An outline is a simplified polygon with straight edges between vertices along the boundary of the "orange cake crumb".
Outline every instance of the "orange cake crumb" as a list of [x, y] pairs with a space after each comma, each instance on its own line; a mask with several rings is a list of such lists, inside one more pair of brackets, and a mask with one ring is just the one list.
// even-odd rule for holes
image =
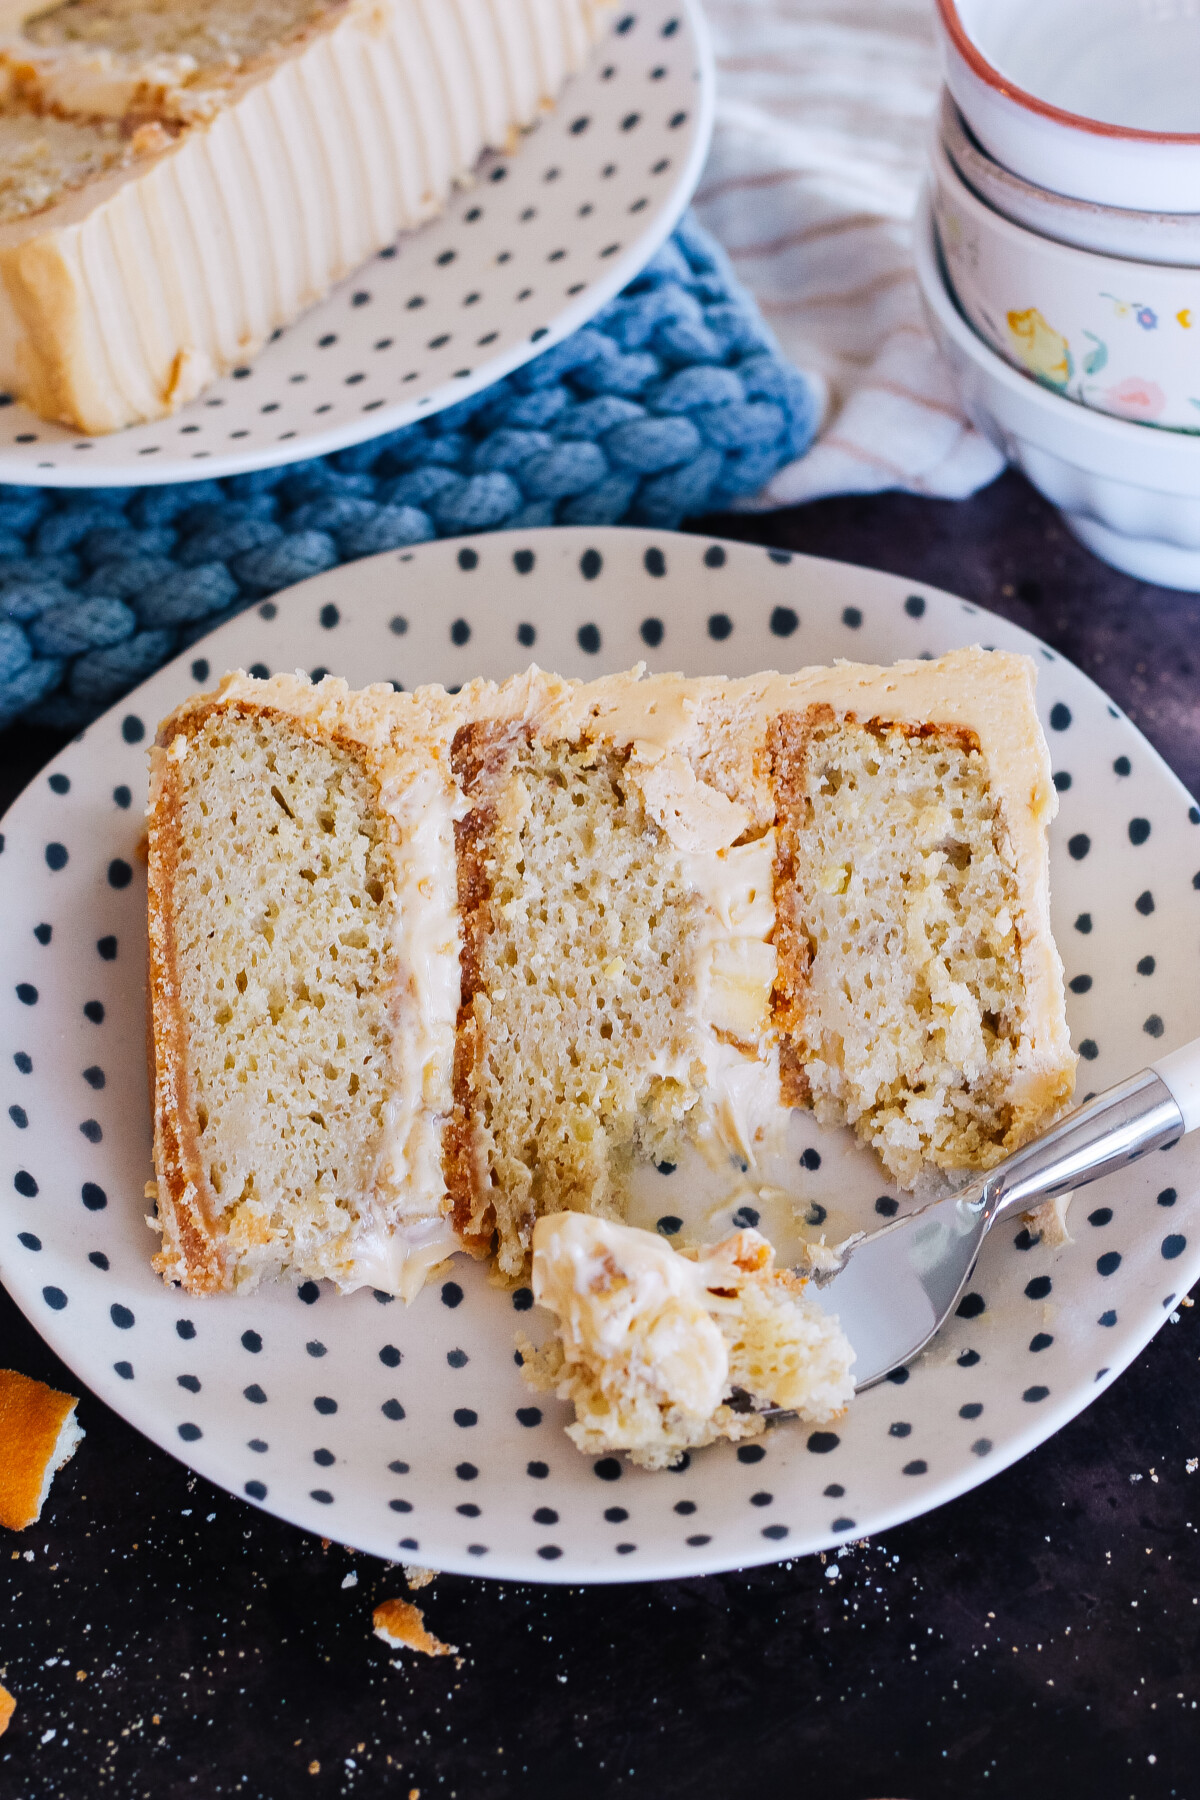
[[393, 1648], [407, 1647], [431, 1656], [452, 1655], [457, 1654], [457, 1647], [443, 1643], [426, 1629], [421, 1610], [413, 1603], [397, 1598], [386, 1600], [376, 1607], [373, 1616], [373, 1626], [376, 1635]]
[[17, 1706], [15, 1699], [7, 1690], [0, 1686], [0, 1736], [5, 1733]]
[[12, 1370], [0, 1370], [0, 1525], [20, 1531], [39, 1519], [54, 1474], [73, 1454], [83, 1433], [74, 1416], [78, 1399]]

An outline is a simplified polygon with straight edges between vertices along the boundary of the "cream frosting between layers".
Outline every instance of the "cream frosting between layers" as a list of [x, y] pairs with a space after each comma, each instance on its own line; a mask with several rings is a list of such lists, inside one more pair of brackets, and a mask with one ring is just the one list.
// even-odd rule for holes
[[462, 1247], [445, 1212], [446, 1189], [442, 1160], [442, 1126], [453, 1105], [451, 1081], [460, 986], [461, 934], [458, 915], [454, 823], [464, 810], [440, 746], [433, 746], [422, 768], [391, 771], [381, 786], [381, 803], [399, 831], [393, 854], [396, 877], [393, 947], [395, 973], [392, 1005], [391, 1094], [386, 1106], [374, 1186], [355, 1236], [353, 1257], [344, 1286], [371, 1285], [412, 1300], [435, 1265]]

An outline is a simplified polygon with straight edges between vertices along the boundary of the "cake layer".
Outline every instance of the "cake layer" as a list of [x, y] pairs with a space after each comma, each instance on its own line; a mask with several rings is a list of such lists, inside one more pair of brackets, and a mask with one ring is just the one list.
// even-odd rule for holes
[[186, 73], [201, 76], [232, 71], [288, 42], [296, 32], [329, 10], [329, 0], [176, 0], [175, 4], [146, 5], [146, 0], [64, 0], [63, 4], [32, 14], [23, 25], [23, 37], [39, 49], [97, 51], [135, 66], [168, 55], [186, 58], [192, 67]]
[[925, 1162], [947, 1169], [987, 1167], [1020, 1142], [1027, 1128], [1016, 1078], [1022, 1027], [1022, 979], [1016, 939], [1017, 879], [979, 742], [971, 731], [838, 717], [827, 703], [775, 719], [769, 743], [780, 820], [777, 1021], [783, 1035], [784, 1089], [793, 1104], [811, 1104], [820, 1119], [855, 1124], [899, 1183], [910, 1186]]
[[466, 726], [455, 739], [454, 765], [472, 809], [459, 826], [459, 890], [466, 949], [455, 1085], [455, 1122], [446, 1166], [460, 1230], [487, 1246], [497, 1232], [500, 1267], [515, 1277], [525, 1266], [538, 1213], [569, 1206], [617, 1219], [623, 1214], [622, 1175], [635, 1152], [661, 1159], [677, 1147], [679, 1123], [699, 1096], [692, 1080], [704, 1067], [689, 1009], [691, 959], [682, 951], [700, 909], [668, 840], [647, 820], [640, 795], [626, 783], [625, 756], [584, 742], [546, 742], [506, 727]]
[[127, 165], [134, 153], [130, 141], [115, 121], [66, 120], [25, 110], [0, 111], [0, 224], [43, 210], [65, 190], [79, 187], [101, 175]]
[[[533, 124], [583, 59], [599, 28], [606, 0], [340, 0], [331, 5], [265, 0], [238, 10], [221, 0], [204, 7], [124, 7], [115, 0], [72, 0], [0, 44], [0, 66], [10, 85], [2, 113], [24, 120], [41, 111], [69, 115], [89, 141], [37, 150], [36, 180], [0, 182], [0, 383], [43, 415], [95, 433], [168, 414], [235, 365], [397, 234], [434, 216], [486, 147], [509, 148], [517, 132]], [[120, 154], [99, 160], [100, 119], [119, 122]]]
[[[985, 1168], [1045, 1125], [1069, 1099], [1075, 1067], [1064, 1020], [1062, 972], [1049, 930], [1046, 829], [1056, 804], [1027, 659], [975, 650], [886, 670], [848, 665], [726, 682], [632, 673], [582, 685], [534, 670], [503, 684], [353, 695], [337, 680], [231, 678], [166, 721], [153, 754], [150, 883], [157, 1078], [157, 1165], [164, 1273], [207, 1288], [286, 1271], [409, 1293], [451, 1247], [494, 1255], [509, 1279], [526, 1274], [538, 1219], [565, 1209], [619, 1221], [634, 1160], [674, 1161], [685, 1142], [742, 1171], [782, 1139], [793, 1106], [853, 1127], [902, 1185], [923, 1171]], [[266, 894], [291, 895], [269, 950], [255, 937]]]

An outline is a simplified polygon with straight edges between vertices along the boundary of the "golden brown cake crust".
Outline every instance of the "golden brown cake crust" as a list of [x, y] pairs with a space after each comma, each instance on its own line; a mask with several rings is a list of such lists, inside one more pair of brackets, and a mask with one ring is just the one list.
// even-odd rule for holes
[[393, 1647], [406, 1647], [430, 1656], [457, 1655], [457, 1647], [443, 1642], [427, 1630], [421, 1609], [411, 1602], [398, 1598], [382, 1601], [375, 1609], [373, 1615], [373, 1627], [376, 1635]]
[[18, 1532], [38, 1520], [48, 1471], [58, 1449], [63, 1428], [77, 1405], [77, 1399], [16, 1371], [0, 1369], [0, 1525]]
[[[772, 996], [773, 1019], [781, 1034], [780, 1077], [782, 1101], [789, 1107], [807, 1106], [810, 1098], [809, 1082], [795, 1042], [803, 1020], [805, 990], [813, 951], [799, 915], [795, 832], [785, 829], [778, 831], [775, 864], [775, 895], [776, 921], [774, 937], [778, 971]], [[772, 784], [778, 813], [791, 817], [802, 804], [804, 763], [809, 736], [818, 719], [834, 720], [833, 708], [819, 702], [803, 714], [783, 713], [770, 723], [767, 745]]]
[[186, 1023], [182, 1015], [172, 924], [180, 843], [180, 798], [177, 765], [164, 758], [161, 762], [150, 814], [150, 852], [148, 863], [149, 1008], [151, 1020], [155, 1168], [159, 1216], [165, 1225], [163, 1247], [152, 1263], [167, 1281], [180, 1280], [190, 1291], [201, 1293], [218, 1291], [228, 1285], [227, 1270], [204, 1197], [207, 1185], [200, 1164], [187, 1091], [186, 1062]]
[[523, 726], [479, 721], [460, 727], [452, 743], [452, 768], [471, 809], [455, 823], [458, 899], [462, 935], [460, 1003], [456, 1029], [453, 1077], [454, 1107], [444, 1132], [443, 1164], [454, 1224], [465, 1246], [481, 1257], [491, 1252], [495, 1229], [495, 1211], [487, 1195], [488, 1171], [477, 1150], [475, 1115], [476, 1073], [484, 1047], [477, 1005], [484, 997], [481, 967], [483, 940], [489, 928], [490, 883], [487, 872], [488, 847], [496, 819], [496, 799], [517, 747], [528, 734]]

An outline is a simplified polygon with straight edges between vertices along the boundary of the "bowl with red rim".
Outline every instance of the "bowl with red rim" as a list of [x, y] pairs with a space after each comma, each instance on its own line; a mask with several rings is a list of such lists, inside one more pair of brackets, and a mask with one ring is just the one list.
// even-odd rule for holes
[[973, 134], [992, 157], [1020, 177], [1050, 191], [1105, 206], [1174, 213], [1200, 211], [1200, 7], [1187, 0], [993, 0], [936, 0], [936, 16], [948, 86]]
[[953, 165], [978, 198], [1013, 222], [1059, 242], [1132, 261], [1200, 268], [1200, 192], [1196, 196], [1198, 210], [1188, 213], [1166, 213], [1106, 206], [1067, 197], [1024, 180], [989, 156], [972, 134], [948, 89], [943, 90], [940, 117], [940, 139]]

